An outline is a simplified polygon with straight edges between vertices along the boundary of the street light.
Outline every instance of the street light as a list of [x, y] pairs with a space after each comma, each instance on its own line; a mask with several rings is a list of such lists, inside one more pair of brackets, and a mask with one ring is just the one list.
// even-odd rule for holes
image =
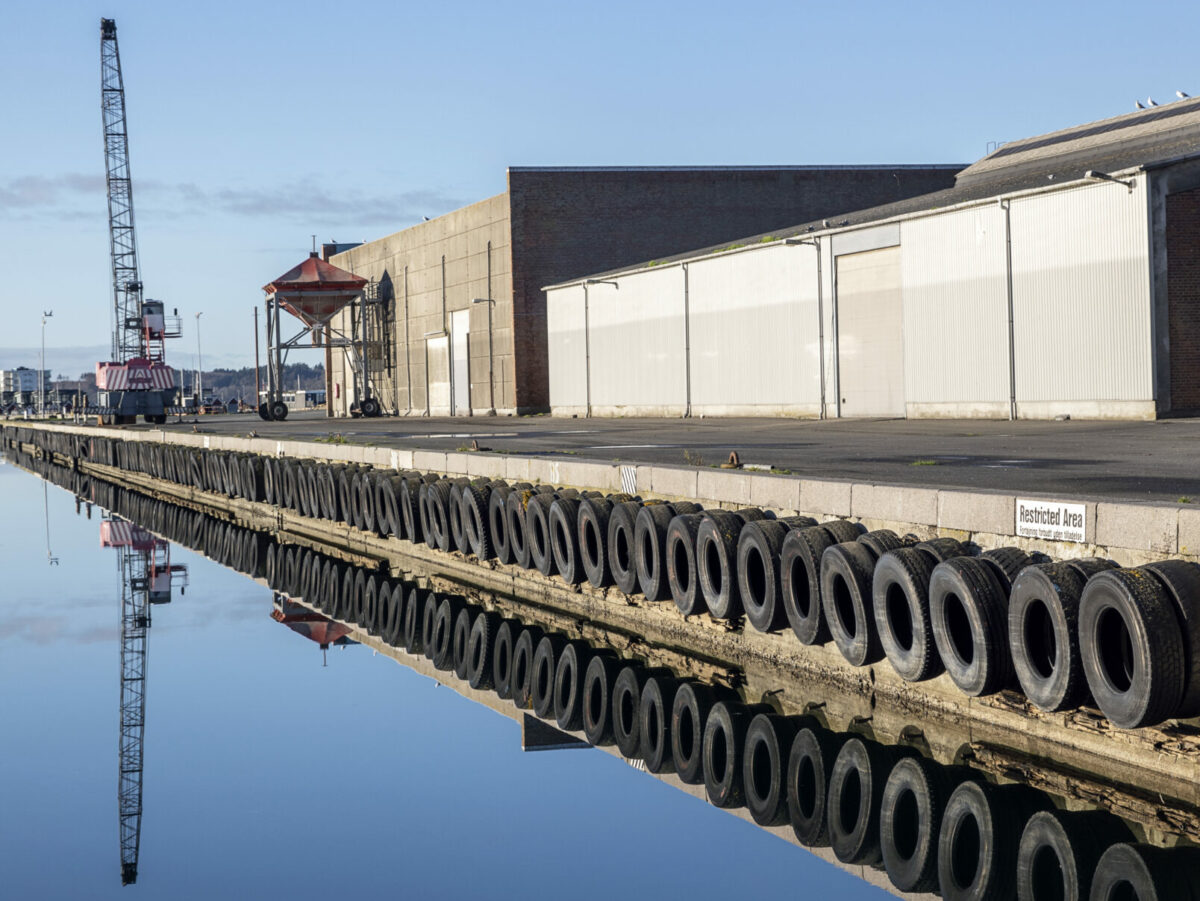
[[197, 404], [198, 412], [202, 412], [203, 399], [202, 378], [202, 363], [200, 333], [200, 319], [202, 312], [195, 313], [196, 325], [197, 353]]
[[41, 335], [41, 359], [39, 371], [39, 417], [45, 417], [45, 368], [44, 364], [45, 352], [45, 329], [48, 318], [52, 318], [53, 314], [52, 311], [43, 311], [41, 323], [42, 330]]

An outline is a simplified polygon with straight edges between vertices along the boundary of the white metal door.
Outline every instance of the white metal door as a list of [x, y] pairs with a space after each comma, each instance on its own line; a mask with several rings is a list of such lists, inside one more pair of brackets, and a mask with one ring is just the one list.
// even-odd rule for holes
[[449, 354], [448, 339], [445, 335], [426, 340], [426, 373], [427, 403], [429, 411], [432, 415], [444, 415], [450, 412], [451, 399]]
[[847, 417], [905, 417], [905, 408], [900, 247], [890, 247], [837, 257], [837, 338], [840, 415]]
[[452, 415], [469, 415], [471, 410], [470, 395], [469, 360], [468, 342], [470, 310], [462, 310], [451, 313], [451, 357]]

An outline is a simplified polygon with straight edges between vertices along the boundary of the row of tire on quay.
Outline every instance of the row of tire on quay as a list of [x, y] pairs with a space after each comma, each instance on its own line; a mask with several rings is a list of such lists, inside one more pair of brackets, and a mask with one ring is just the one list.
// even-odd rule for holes
[[273, 590], [304, 601], [333, 619], [350, 623], [409, 655], [423, 655], [476, 690], [488, 690], [598, 746], [614, 745], [626, 759], [640, 759], [649, 772], [674, 773], [686, 784], [704, 784], [709, 802], [723, 808], [743, 807], [763, 827], [790, 825], [798, 841], [806, 847], [829, 847], [843, 863], [882, 866], [897, 889], [907, 892], [936, 891], [951, 899], [1200, 898], [1200, 850], [1139, 844], [1128, 824], [1105, 810], [1070, 811], [1057, 808], [1048, 794], [1023, 785], [995, 785], [967, 766], [942, 766], [910, 746], [883, 745], [862, 734], [829, 730], [814, 716], [785, 716], [769, 705], [745, 703], [729, 689], [675, 677], [670, 671], [475, 605], [294, 545], [278, 544], [273, 538], [22, 454], [20, 464], [124, 517], [252, 577], [263, 578]]
[[840, 520], [821, 523], [806, 516], [778, 517], [760, 509], [706, 510], [691, 502], [665, 503], [636, 497], [382, 469], [356, 465], [58, 435], [90, 458], [202, 489], [287, 507], [304, 515], [347, 524], [354, 528], [560, 576], [567, 582], [642, 594], [649, 601], [673, 600], [683, 615], [702, 614], [769, 633], [790, 627], [802, 645], [833, 643], [850, 664], [868, 667], [886, 658], [903, 679], [919, 683], [945, 673], [966, 694], [979, 697], [1019, 686], [1035, 707], [1052, 712], [1095, 704], [1118, 727], [1133, 728], [1200, 715], [1200, 566], [1178, 559], [1125, 569], [1106, 559], [1035, 560], [1017, 547], [980, 552], [950, 537], [924, 541]]

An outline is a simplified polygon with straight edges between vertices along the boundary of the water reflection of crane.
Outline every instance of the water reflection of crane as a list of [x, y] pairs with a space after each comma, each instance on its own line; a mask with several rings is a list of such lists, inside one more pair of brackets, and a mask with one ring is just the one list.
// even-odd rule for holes
[[44, 511], [46, 546], [48, 565], [55, 566], [59, 565], [59, 558], [53, 554], [51, 549], [48, 508], [48, 483], [43, 480], [44, 502]]
[[177, 576], [182, 595], [186, 588], [187, 572], [186, 566], [170, 564], [170, 544], [134, 524], [108, 513], [101, 524], [101, 546], [115, 548], [118, 556], [118, 568], [122, 577], [119, 779], [118, 795], [122, 885], [136, 882], [142, 814], [142, 785], [147, 663], [147, 642], [152, 605], [169, 603]]

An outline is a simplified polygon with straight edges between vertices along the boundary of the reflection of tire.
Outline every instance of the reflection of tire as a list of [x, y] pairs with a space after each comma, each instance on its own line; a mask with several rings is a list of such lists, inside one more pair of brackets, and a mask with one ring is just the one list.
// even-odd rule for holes
[[473, 618], [467, 644], [466, 680], [472, 689], [483, 690], [493, 688], [493, 650], [496, 633], [501, 621], [498, 614], [482, 611]]
[[825, 527], [817, 526], [790, 531], [784, 539], [780, 559], [780, 593], [785, 613], [794, 633], [801, 643], [807, 645], [823, 644], [829, 640], [829, 633], [822, 610], [820, 589], [820, 565], [822, 553], [835, 542]]
[[641, 690], [646, 678], [645, 669], [635, 664], [629, 664], [621, 669], [614, 684], [612, 694], [612, 727], [614, 739], [621, 754], [628, 759], [634, 758], [637, 754], [640, 742], [639, 715]]
[[520, 709], [529, 709], [532, 704], [531, 693], [532, 689], [533, 659], [536, 647], [543, 637], [542, 629], [531, 626], [522, 630], [514, 646], [512, 661], [512, 674], [510, 679], [511, 693], [514, 705]]
[[942, 767], [926, 758], [911, 757], [900, 761], [894, 766], [884, 787], [880, 810], [880, 841], [883, 864], [894, 886], [904, 892], [931, 892], [937, 888], [937, 848], [942, 814], [949, 794]]
[[1146, 570], [1116, 569], [1089, 578], [1080, 601], [1078, 627], [1083, 668], [1097, 706], [1117, 727], [1132, 728], [1158, 724], [1177, 713], [1184, 694], [1184, 646], [1175, 606], [1157, 578]]
[[930, 579], [936, 563], [936, 556], [918, 545], [911, 548], [900, 548], [883, 555], [876, 564], [873, 575], [872, 594], [875, 621], [883, 651], [895, 670], [905, 681], [916, 682], [928, 680], [944, 670], [935, 644], [930, 615], [929, 592]]
[[1105, 901], [1112, 899], [1137, 899], [1141, 901], [1165, 901], [1172, 899], [1200, 897], [1200, 852], [1193, 848], [1161, 848], [1145, 845], [1124, 843], [1111, 846], [1101, 857], [1093, 876], [1091, 897]]
[[1027, 566], [1015, 580], [1010, 597], [1008, 616], [1009, 642], [1016, 675], [1026, 696], [1039, 708], [1052, 712], [1078, 706], [1087, 699], [1088, 691], [1079, 651], [1078, 620], [1079, 604], [1085, 581], [1074, 570], [1062, 562]]
[[519, 622], [506, 619], [497, 627], [491, 653], [492, 659], [492, 680], [497, 696], [502, 699], [512, 699], [512, 668], [515, 645], [521, 626]]
[[454, 668], [454, 642], [455, 622], [463, 606], [461, 599], [451, 597], [441, 598], [434, 618], [431, 659], [435, 668], [445, 671]]
[[470, 638], [474, 622], [476, 608], [469, 605], [462, 608], [455, 617], [452, 638], [451, 663], [456, 676], [464, 681], [467, 677], [469, 664], [469, 650]]
[[964, 693], [975, 697], [993, 694], [1010, 685], [1015, 679], [1009, 643], [1009, 598], [999, 570], [982, 558], [958, 557], [934, 567], [929, 586], [929, 608], [934, 640], [939, 655], [950, 678]]
[[756, 714], [764, 711], [761, 706], [747, 707], [734, 702], [719, 701], [710, 709], [705, 726], [703, 741], [703, 776], [708, 801], [719, 808], [733, 808], [743, 806], [745, 802], [742, 758], [749, 723]]
[[821, 563], [821, 595], [824, 614], [832, 639], [846, 660], [856, 666], [868, 665], [884, 658], [871, 607], [872, 579], [876, 556], [867, 544], [860, 542], [848, 542], [832, 546], [823, 553]]
[[598, 653], [591, 657], [584, 675], [582, 715], [583, 728], [588, 741], [595, 746], [609, 745], [613, 743], [612, 721], [612, 695], [618, 675], [623, 665], [621, 661], [610, 653]]
[[945, 808], [938, 839], [938, 881], [943, 897], [951, 901], [963, 899], [997, 899], [1014, 897], [1017, 852], [1020, 836], [1031, 815], [1049, 805], [1047, 796], [1025, 786], [1013, 785], [998, 787], [982, 781], [970, 780], [962, 783], [951, 793]]
[[558, 660], [568, 641], [562, 636], [557, 634], [546, 634], [536, 646], [533, 658], [533, 669], [531, 683], [531, 703], [534, 714], [543, 719], [552, 718], [554, 710], [555, 682]]
[[1097, 810], [1073, 812], [1052, 809], [1035, 813], [1026, 825], [1020, 839], [1017, 861], [1017, 891], [1020, 898], [1038, 899], [1051, 898], [1090, 898], [1093, 875], [1105, 850], [1115, 843], [1133, 841], [1133, 835], [1121, 820], [1106, 812]]
[[647, 770], [652, 773], [665, 773], [673, 770], [671, 734], [672, 712], [677, 686], [676, 682], [666, 671], [651, 673], [643, 684], [639, 705], [639, 755], [645, 763]]
[[579, 731], [583, 724], [584, 675], [588, 667], [590, 647], [583, 641], [569, 641], [558, 656], [557, 665], [554, 673], [552, 694], [553, 698], [552, 711], [559, 727], [567, 731]]
[[385, 582], [388, 587], [386, 598], [381, 606], [382, 614], [380, 622], [380, 634], [382, 638], [389, 646], [396, 647], [401, 644], [403, 634], [405, 589], [403, 583], [398, 583], [392, 586]]
[[904, 749], [884, 746], [858, 738], [850, 738], [840, 749], [829, 776], [827, 806], [826, 810], [830, 844], [837, 859], [844, 863], [873, 865], [882, 862], [879, 825], [882, 795], [892, 768], [905, 753]]
[[426, 601], [422, 608], [421, 625], [421, 642], [422, 652], [425, 657], [432, 660], [434, 653], [434, 638], [435, 624], [441, 599], [431, 591], [426, 596]]
[[759, 713], [748, 725], [743, 754], [743, 783], [747, 808], [755, 822], [762, 826], [778, 826], [788, 821], [787, 793], [785, 789], [786, 768], [792, 743], [798, 729], [796, 719], [775, 714]]
[[422, 626], [428, 593], [414, 586], [409, 590], [405, 605], [404, 628], [404, 646], [406, 651], [411, 654], [422, 654], [424, 649], [422, 638]]

